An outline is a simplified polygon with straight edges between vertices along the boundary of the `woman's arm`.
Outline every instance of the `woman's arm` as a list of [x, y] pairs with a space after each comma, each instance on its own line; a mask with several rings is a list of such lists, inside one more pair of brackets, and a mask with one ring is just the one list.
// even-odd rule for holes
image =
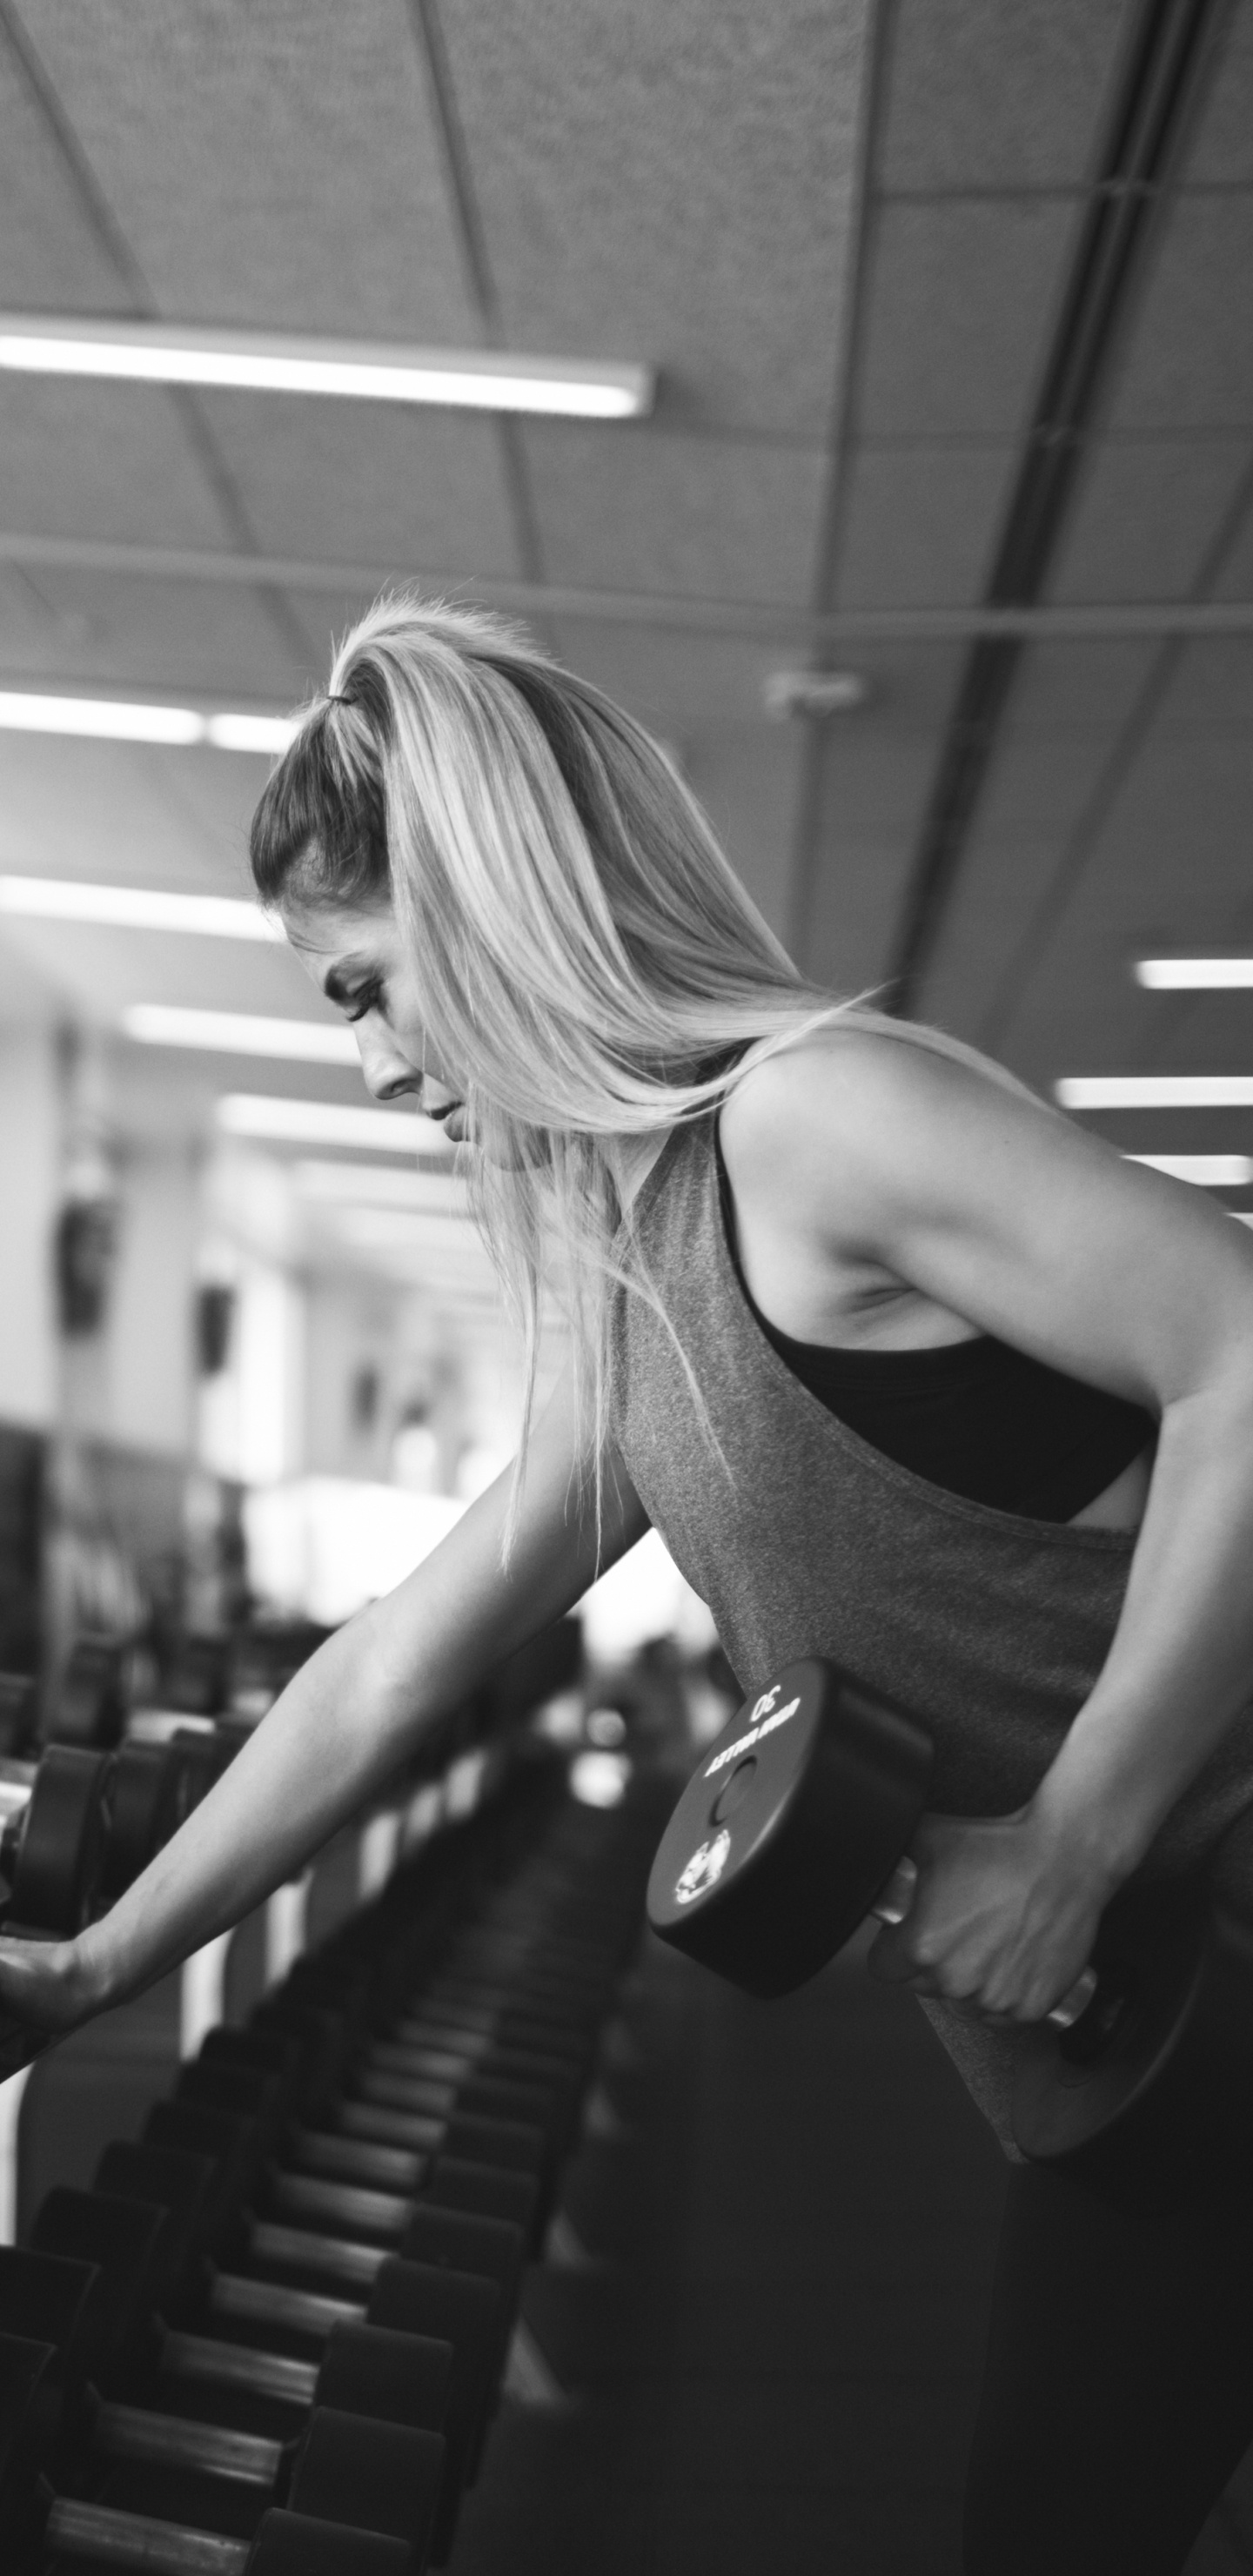
[[578, 1503], [571, 1388], [563, 1381], [536, 1428], [529, 1457], [521, 1519], [507, 1574], [500, 1563], [510, 1477], [499, 1477], [408, 1579], [330, 1638], [302, 1668], [204, 1801], [110, 1912], [69, 1943], [0, 1942], [0, 2007], [51, 2028], [65, 2029], [139, 1990], [252, 1908], [303, 1864], [413, 1750], [428, 1727], [460, 1702], [497, 1661], [571, 1606], [596, 1576], [642, 1536], [647, 1520], [615, 1454], [606, 1459], [601, 1552], [597, 1560], [594, 1512]]
[[882, 1939], [880, 1964], [924, 1986], [1026, 2019], [1048, 2009], [1082, 1966], [1102, 1903], [1133, 1867], [1253, 1687], [1253, 1241], [1197, 1191], [1124, 1160], [1050, 1111], [960, 1063], [915, 1046], [848, 1031], [759, 1068], [757, 1098], [734, 1132], [736, 1194], [846, 1276], [882, 1274], [1055, 1367], [1143, 1404], [1162, 1421], [1150, 1494], [1118, 1627], [1103, 1671], [1034, 1798], [1019, 1817], [984, 1825], [929, 1824], [920, 1841], [923, 1881], [906, 1926]]

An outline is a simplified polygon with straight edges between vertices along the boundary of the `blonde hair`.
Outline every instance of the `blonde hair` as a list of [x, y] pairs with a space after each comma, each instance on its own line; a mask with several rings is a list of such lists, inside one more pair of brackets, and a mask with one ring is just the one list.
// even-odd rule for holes
[[328, 693], [310, 706], [257, 808], [249, 846], [260, 897], [315, 906], [390, 901], [412, 960], [432, 1054], [466, 1096], [471, 1200], [526, 1343], [524, 1419], [506, 1545], [516, 1524], [531, 1420], [542, 1296], [551, 1244], [559, 1247], [584, 1452], [593, 1470], [598, 1519], [615, 1295], [642, 1295], [673, 1334], [636, 1230], [629, 1181], [635, 1142], [711, 1113], [749, 1066], [838, 1018], [981, 1062], [938, 1032], [900, 1026], [862, 997], [846, 1001], [804, 980], [733, 872], [702, 809], [645, 728], [598, 690], [547, 657], [522, 630], [494, 614], [399, 596], [382, 597], [337, 648]]

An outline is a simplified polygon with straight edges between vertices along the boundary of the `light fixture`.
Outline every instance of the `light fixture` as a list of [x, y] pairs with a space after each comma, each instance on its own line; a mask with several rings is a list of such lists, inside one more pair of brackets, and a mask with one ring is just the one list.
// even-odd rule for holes
[[854, 711], [865, 703], [869, 691], [862, 674], [848, 670], [801, 669], [776, 671], [767, 675], [763, 685], [763, 700], [767, 714], [776, 719], [799, 718], [822, 719]]
[[1155, 990], [1241, 989], [1253, 987], [1253, 957], [1197, 957], [1148, 958], [1135, 961], [1135, 979], [1145, 988]]
[[1125, 1158], [1186, 1182], [1213, 1188], [1241, 1188], [1253, 1183], [1253, 1157], [1233, 1153], [1167, 1154], [1129, 1154]]
[[1071, 1109], [1210, 1108], [1253, 1106], [1253, 1076], [1225, 1075], [1147, 1075], [1062, 1078], [1055, 1086], [1055, 1095], [1061, 1105]]
[[280, 754], [287, 749], [297, 729], [295, 720], [289, 717], [271, 716], [242, 712], [224, 711], [207, 715], [204, 720], [204, 739], [211, 746], [222, 750], [270, 755]]
[[277, 921], [247, 900], [145, 888], [123, 887], [75, 881], [0, 875], [0, 914], [39, 919], [64, 920], [134, 929], [147, 929], [283, 944], [285, 934]]
[[412, 1156], [439, 1153], [451, 1157], [451, 1147], [438, 1123], [409, 1110], [394, 1111], [264, 1095], [230, 1094], [218, 1099], [216, 1116], [223, 1133], [258, 1141]]
[[473, 350], [447, 350], [386, 342], [340, 340], [294, 334], [7, 313], [0, 315], [0, 367], [19, 371], [212, 386], [604, 419], [633, 417], [651, 409], [654, 371], [645, 366]]
[[209, 746], [221, 750], [271, 755], [286, 750], [297, 728], [294, 718], [227, 711], [209, 713], [159, 702], [140, 702], [0, 690], [0, 729], [140, 742], [169, 747]]
[[334, 1023], [158, 1004], [134, 1004], [124, 1010], [121, 1023], [126, 1036], [141, 1043], [315, 1063], [359, 1065], [358, 1051], [350, 1028]]

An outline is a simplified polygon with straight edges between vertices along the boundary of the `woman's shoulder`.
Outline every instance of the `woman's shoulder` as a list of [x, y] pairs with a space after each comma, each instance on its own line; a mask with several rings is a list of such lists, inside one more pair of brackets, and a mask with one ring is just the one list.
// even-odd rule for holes
[[847, 1019], [817, 1029], [746, 1068], [727, 1097], [720, 1119], [720, 1140], [731, 1173], [776, 1170], [819, 1150], [828, 1170], [833, 1156], [856, 1166], [881, 1166], [885, 1150], [891, 1160], [919, 1127], [979, 1096], [1016, 1096], [999, 1069], [974, 1054], [863, 1019]]

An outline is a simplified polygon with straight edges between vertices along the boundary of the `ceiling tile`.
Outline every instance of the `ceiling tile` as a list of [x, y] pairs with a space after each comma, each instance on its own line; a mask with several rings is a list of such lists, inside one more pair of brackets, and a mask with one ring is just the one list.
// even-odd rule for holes
[[517, 560], [503, 481], [497, 424], [426, 408], [285, 396], [216, 393], [203, 404], [217, 447], [241, 496], [254, 535], [262, 551], [315, 561], [427, 567], [452, 578], [517, 572]]
[[1253, 499], [1246, 501], [1242, 518], [1233, 536], [1228, 554], [1213, 585], [1213, 594], [1217, 599], [1248, 602], [1253, 601]]
[[0, 376], [0, 446], [4, 456], [3, 505], [5, 530], [112, 541], [216, 548], [230, 541], [214, 496], [189, 446], [175, 400], [163, 389], [3, 372]]
[[912, 864], [912, 841], [908, 831], [845, 834], [826, 852], [809, 907], [809, 929], [800, 963], [812, 979], [840, 996], [851, 997], [881, 985], [888, 971], [893, 939]]
[[1009, 446], [936, 445], [862, 446], [853, 459], [834, 598], [838, 607], [966, 605], [980, 597], [1018, 453]]
[[1104, 733], [1124, 723], [1135, 707], [1162, 648], [1157, 640], [1070, 637], [1030, 644], [1020, 662], [1007, 714], [1018, 738], [1035, 732], [1064, 733], [1097, 729]]
[[809, 970], [841, 991], [856, 990], [884, 976], [937, 754], [938, 733], [901, 724], [886, 703], [842, 724], [830, 723], [825, 730], [805, 962]]
[[1101, 837], [1098, 866], [1113, 875], [1126, 871], [1141, 886], [1164, 880], [1176, 889], [1173, 905], [1181, 919], [1191, 906], [1216, 903], [1225, 910], [1250, 887], [1249, 814], [1253, 783], [1253, 752], [1245, 729], [1194, 733], [1186, 739], [1153, 731], [1124, 778]]
[[876, 215], [866, 292], [867, 330], [857, 390], [857, 420], [862, 436], [1013, 438], [1025, 427], [1075, 229], [1076, 211], [1071, 199], [1005, 197], [888, 203]]
[[406, 12], [391, 0], [190, 0], [173, 10], [162, 0], [22, 0], [22, 12], [84, 150], [163, 312], [173, 317], [468, 343], [480, 335], [465, 285], [423, 73]]
[[[1253, 771], [1246, 732], [1196, 734], [1186, 739], [1155, 730], [1134, 758], [1095, 840], [1077, 853], [1059, 836], [1055, 863], [1067, 879], [1064, 902], [1043, 927], [1026, 908], [1016, 946], [1010, 1015], [1003, 1034], [1004, 1050], [1016, 1064], [1058, 1072], [1135, 1065], [1124, 1053], [1133, 1043], [1145, 1045], [1161, 1020], [1163, 997], [1139, 995], [1130, 975], [1130, 961], [1145, 949], [1192, 948], [1210, 939], [1224, 944], [1243, 909], [1252, 919], [1247, 819]], [[1247, 1014], [1238, 996], [1228, 1018], [1233, 1046], [1246, 1048]], [[1132, 1025], [1130, 996], [1158, 1013]], [[984, 848], [1006, 847], [988, 833]]]
[[972, 1043], [980, 1044], [989, 1007], [1059, 863], [1063, 844], [1059, 833], [992, 834], [976, 828], [967, 844], [960, 871], [945, 911], [940, 939], [924, 979], [918, 1014]]
[[701, 633], [679, 633], [645, 625], [627, 625], [561, 616], [556, 639], [562, 661], [628, 708], [641, 722], [683, 751], [687, 737], [697, 728], [761, 723], [766, 679], [771, 672], [805, 656], [788, 651], [785, 638], [775, 645]]
[[892, 33], [884, 134], [875, 177], [885, 191], [908, 190], [1066, 188], [1085, 182], [1092, 164], [1105, 94], [1126, 23], [1133, 13], [1128, 0], [1016, 0], [1011, 12], [998, 0], [904, 0]]
[[30, 675], [59, 676], [69, 685], [121, 692], [128, 688], [201, 692], [225, 699], [288, 701], [307, 681], [262, 595], [236, 584], [160, 580], [42, 566], [22, 576], [31, 596], [45, 604], [45, 646], [35, 662], [19, 666]]
[[1172, 206], [1151, 275], [1132, 327], [1109, 418], [1111, 430], [1246, 430], [1253, 427], [1253, 330], [1240, 325], [1246, 319], [1237, 284], [1253, 274], [1253, 191], [1184, 194]]
[[242, 848], [251, 801], [263, 783], [266, 764], [253, 760], [251, 787], [245, 787], [232, 814], [199, 812], [187, 772], [214, 761], [236, 774], [239, 764], [211, 751], [165, 751], [142, 746], [4, 732], [0, 737], [0, 867], [9, 872], [237, 894], [246, 891]]
[[[1188, 639], [1177, 646], [1167, 687], [1154, 712], [1154, 729], [1158, 735], [1168, 730], [1190, 733], [1215, 729], [1231, 734], [1242, 732], [1253, 746], [1253, 635]], [[1185, 761], [1190, 755], [1181, 747], [1177, 756]]]
[[1191, 592], [1248, 467], [1248, 440], [1121, 439], [1100, 441], [1088, 462], [1056, 559], [1047, 595], [1058, 601], [1124, 601], [1183, 598]]
[[1187, 156], [1185, 174], [1188, 186], [1211, 184], [1253, 186], [1253, 7], [1250, 0], [1241, 0], [1229, 13], [1229, 24], [1223, 50]]
[[1069, 829], [1081, 818], [1109, 765], [1117, 739], [1114, 729], [1076, 730], [1054, 735], [1033, 731], [1021, 734], [1011, 720], [1001, 731], [980, 799], [978, 814], [980, 835], [994, 841], [1007, 834], [1027, 839]]
[[778, 936], [786, 942], [789, 933], [790, 887], [802, 745], [797, 729], [761, 722], [711, 726], [694, 734], [687, 748], [686, 773], [689, 785], [706, 810], [732, 866]]
[[720, 598], [800, 603], [809, 597], [826, 475], [826, 459], [822, 451], [755, 440], [728, 440], [671, 434], [645, 427], [616, 430], [548, 422], [523, 431], [541, 530], [546, 575], [554, 583]]
[[126, 289], [88, 217], [51, 128], [0, 23], [0, 306], [103, 312], [126, 310]]
[[513, 345], [646, 359], [662, 368], [668, 414], [702, 422], [823, 436], [830, 416], [850, 255], [867, 0], [720, 0], [671, 0], [670, 7], [624, 12], [615, 0], [527, 0], [512, 9], [485, 9], [471, 0], [444, 0], [443, 24], [507, 338]]

